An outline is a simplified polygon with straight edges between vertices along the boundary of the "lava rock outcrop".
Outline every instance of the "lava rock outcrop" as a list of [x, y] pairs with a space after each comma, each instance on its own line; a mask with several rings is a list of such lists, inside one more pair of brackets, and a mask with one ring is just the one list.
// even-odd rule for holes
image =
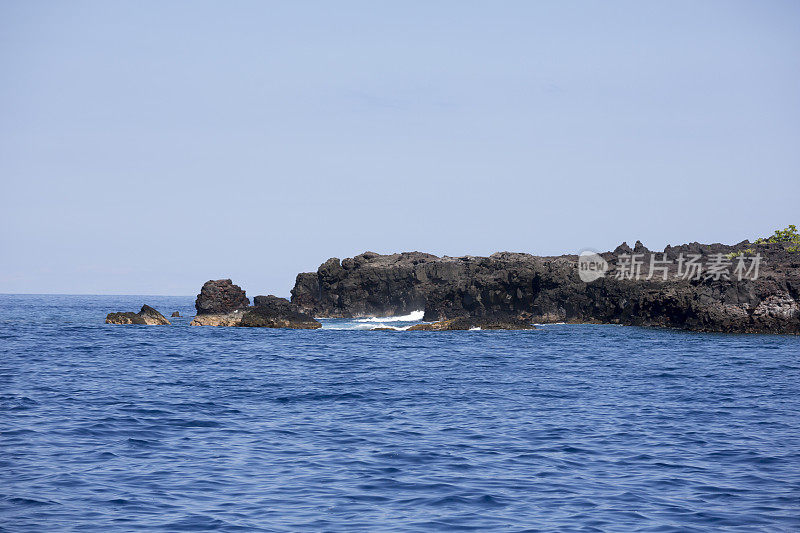
[[[417, 252], [383, 255], [369, 252], [347, 259], [332, 258], [322, 264], [316, 272], [298, 274], [291, 299], [300, 312], [322, 317], [398, 316], [424, 308], [426, 321], [440, 321], [462, 317], [523, 320], [529, 323], [583, 322], [665, 327], [704, 331], [762, 333], [800, 333], [800, 253], [787, 251], [781, 244], [755, 244], [745, 241], [736, 245], [693, 243], [668, 247], [653, 255], [668, 264], [651, 279], [646, 279], [648, 264], [644, 263], [640, 279], [628, 279], [622, 257], [641, 253], [646, 260], [651, 253], [640, 241], [632, 248], [623, 242], [615, 251], [600, 254], [609, 264], [605, 276], [590, 283], [582, 281], [578, 274], [578, 255], [540, 257], [520, 253], [500, 252], [488, 257], [443, 257]], [[703, 262], [725, 259], [735, 265], [739, 255], [761, 255], [760, 269], [756, 279], [721, 276], [679, 277], [680, 259], [694, 253]]]
[[191, 322], [190, 326], [218, 326], [302, 329], [318, 329], [322, 325], [312, 317], [301, 312], [296, 305], [288, 300], [271, 295], [267, 296], [255, 296], [253, 306], [249, 306], [249, 301], [244, 291], [238, 285], [234, 285], [230, 279], [205, 282], [196, 301], [197, 314]]
[[239, 286], [232, 283], [231, 279], [222, 279], [220, 280], [209, 280], [202, 286], [200, 294], [198, 294], [195, 305], [198, 315], [205, 314], [226, 314], [238, 309], [242, 309], [249, 306], [250, 302], [245, 293]]
[[108, 324], [131, 325], [170, 325], [170, 323], [163, 315], [153, 308], [147, 305], [143, 305], [141, 309], [138, 313], [128, 312], [119, 312], [109, 313], [104, 322]]

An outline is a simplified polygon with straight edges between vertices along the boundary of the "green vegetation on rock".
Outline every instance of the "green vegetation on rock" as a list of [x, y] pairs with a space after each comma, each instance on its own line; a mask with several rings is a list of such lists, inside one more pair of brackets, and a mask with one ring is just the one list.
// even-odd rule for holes
[[776, 230], [772, 236], [765, 238], [760, 238], [755, 241], [756, 244], [784, 244], [787, 251], [794, 252], [800, 251], [800, 235], [797, 231], [796, 225], [789, 225], [788, 227], [782, 230]]

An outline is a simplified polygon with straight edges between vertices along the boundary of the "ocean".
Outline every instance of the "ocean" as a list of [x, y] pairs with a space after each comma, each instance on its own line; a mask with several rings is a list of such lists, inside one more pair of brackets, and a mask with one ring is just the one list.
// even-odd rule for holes
[[[363, 330], [378, 322], [402, 329], [420, 315], [392, 321], [325, 320], [322, 330], [303, 331], [236, 328], [187, 327], [193, 313], [193, 297], [0, 295], [0, 530], [11, 532], [94, 531], [661, 531], [800, 531], [800, 338], [787, 336], [702, 334], [641, 328], [594, 325], [547, 325], [533, 331], [404, 332]], [[187, 318], [173, 319], [173, 326], [115, 326], [103, 324], [108, 311], [138, 310], [145, 302], [168, 316], [176, 310]]]

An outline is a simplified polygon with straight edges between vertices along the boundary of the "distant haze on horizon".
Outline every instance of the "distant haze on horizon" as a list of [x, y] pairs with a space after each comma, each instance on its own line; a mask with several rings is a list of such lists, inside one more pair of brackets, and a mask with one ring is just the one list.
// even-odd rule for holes
[[288, 295], [298, 272], [315, 270], [326, 258], [417, 250], [441, 255], [485, 255], [504, 250], [546, 255], [608, 249], [640, 239], [651, 249], [692, 241], [733, 243], [766, 235], [800, 220], [800, 2], [393, 2], [9, 2], [0, 3], [0, 172], [3, 194], [0, 198], [0, 293], [196, 294], [207, 279], [230, 278], [253, 294]]

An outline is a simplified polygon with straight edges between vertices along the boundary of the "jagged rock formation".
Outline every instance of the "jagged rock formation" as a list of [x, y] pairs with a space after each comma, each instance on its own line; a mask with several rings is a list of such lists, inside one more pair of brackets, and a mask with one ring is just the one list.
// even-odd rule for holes
[[226, 314], [238, 309], [249, 307], [250, 302], [245, 293], [238, 285], [233, 284], [230, 279], [223, 279], [221, 280], [212, 280], [208, 281], [202, 286], [200, 294], [198, 294], [195, 305], [198, 315], [205, 314]]
[[180, 312], [178, 311], [176, 311], [171, 314], [171, 317], [177, 317], [177, 318], [181, 317]]
[[143, 305], [141, 309], [138, 313], [128, 312], [121, 312], [109, 313], [105, 319], [105, 323], [110, 324], [116, 324], [127, 325], [131, 324], [140, 325], [170, 325], [170, 323], [163, 315], [153, 308], [147, 305]]
[[[800, 333], [800, 253], [787, 252], [781, 245], [743, 243], [732, 245], [694, 243], [667, 247], [655, 257], [673, 262], [665, 268], [666, 281], [660, 272], [650, 280], [617, 278], [626, 267], [620, 263], [620, 254], [651, 254], [642, 243], [637, 242], [633, 249], [624, 243], [614, 251], [601, 254], [610, 266], [604, 277], [590, 283], [582, 282], [578, 275], [577, 256], [539, 257], [526, 254], [503, 252], [487, 257], [440, 257], [418, 252], [384, 255], [369, 252], [341, 261], [335, 257], [322, 264], [316, 273], [298, 274], [291, 301], [303, 312], [324, 317], [393, 316], [424, 309], [426, 322], [461, 317], [511, 318], [543, 323], [562, 322], [590, 322], [671, 327], [702, 331]], [[722, 254], [749, 253], [750, 249], [763, 256], [758, 279], [676, 278], [679, 255], [698, 254], [705, 263]]]
[[[255, 296], [254, 301], [255, 305], [250, 307], [244, 291], [229, 280], [208, 281], [203, 287], [196, 301], [197, 315], [189, 325], [194, 326], [221, 326], [308, 329], [318, 329], [322, 325], [312, 317], [300, 312], [296, 305], [285, 299], [274, 296]], [[209, 309], [222, 311], [208, 312]]]
[[254, 297], [255, 306], [247, 309], [237, 325], [241, 327], [259, 327], [301, 329], [318, 329], [322, 325], [312, 317], [299, 311], [296, 305], [285, 299], [270, 295], [268, 296], [258, 296]]
[[414, 252], [384, 256], [370, 252], [342, 261], [333, 257], [321, 265], [316, 273], [302, 273], [298, 275], [292, 294], [292, 302], [298, 305], [301, 311], [318, 316], [328, 317], [387, 316], [404, 315], [416, 310], [424, 309], [429, 294], [435, 284], [454, 282], [463, 273], [455, 258], [439, 258], [430, 254]]

